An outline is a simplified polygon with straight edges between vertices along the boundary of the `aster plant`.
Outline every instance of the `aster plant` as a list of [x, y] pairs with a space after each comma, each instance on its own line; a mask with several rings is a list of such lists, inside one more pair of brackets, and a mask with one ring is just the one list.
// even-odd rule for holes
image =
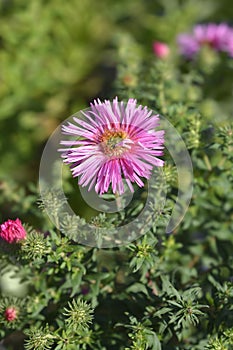
[[[49, 187], [39, 203], [40, 211], [34, 203], [38, 202], [37, 188], [29, 188], [30, 198], [22, 191], [24, 200], [10, 197], [8, 206], [20, 221], [2, 219], [1, 240], [1, 275], [5, 266], [14, 265], [17, 276], [12, 276], [10, 284], [12, 288], [16, 278], [23, 283], [27, 282], [28, 287], [23, 295], [17, 295], [19, 285], [7, 291], [4, 276], [0, 276], [0, 334], [5, 347], [11, 349], [12, 337], [17, 337], [16, 350], [20, 348], [28, 350], [172, 350], [231, 350], [233, 346], [233, 286], [232, 282], [233, 270], [233, 218], [232, 213], [233, 193], [232, 158], [233, 136], [233, 124], [227, 120], [227, 125], [216, 125], [212, 112], [207, 113], [202, 107], [207, 102], [203, 88], [203, 78], [188, 63], [184, 70], [176, 65], [171, 52], [166, 59], [158, 59], [151, 53], [151, 59], [146, 62], [139, 57], [136, 43], [130, 46], [127, 40], [124, 48], [120, 47], [118, 73], [116, 87], [119, 100], [95, 101], [88, 110], [62, 126], [63, 133], [60, 153], [65, 163], [70, 166], [73, 176], [78, 178], [80, 188], [94, 189], [95, 195], [108, 200], [121, 197], [130, 189], [133, 193], [133, 203], [110, 215], [100, 212], [91, 218], [63, 213], [66, 198]], [[186, 215], [180, 225], [168, 233], [166, 227], [171, 218], [179, 189], [177, 166], [164, 145], [169, 139], [169, 133], [157, 124], [164, 115], [182, 137], [192, 160], [194, 176], [194, 186], [193, 197]], [[135, 232], [141, 232], [140, 237], [124, 244], [103, 249], [101, 242], [103, 230], [111, 238], [112, 227], [124, 225], [138, 217], [144, 208], [147, 186], [156, 172], [162, 170], [164, 182], [154, 181], [148, 195], [150, 228], [139, 220], [134, 227]], [[68, 176], [62, 180], [69, 201], [77, 187], [68, 170]], [[81, 237], [89, 235], [99, 239], [99, 245], [90, 246], [76, 242], [77, 233]], [[158, 204], [156, 195], [162, 190], [166, 195], [165, 205]], [[56, 220], [50, 222], [45, 213], [45, 207]], [[75, 208], [77, 212], [85, 205], [77, 201]], [[188, 180], [184, 169], [182, 183]], [[26, 216], [29, 224], [22, 228]], [[178, 149], [179, 161], [183, 153]], [[178, 144], [173, 143], [172, 148], [178, 148]], [[23, 339], [20, 345], [19, 333]]]
[[82, 120], [78, 118], [73, 117], [75, 124], [70, 123], [63, 125], [62, 130], [64, 134], [77, 137], [78, 139], [74, 141], [61, 141], [61, 144], [67, 148], [60, 149], [63, 159], [66, 164], [70, 164], [73, 176], [75, 177], [79, 176], [79, 185], [84, 186], [88, 186], [89, 191], [94, 186], [96, 192], [102, 194], [107, 192], [111, 186], [113, 193], [123, 194], [124, 190], [123, 177], [132, 193], [134, 191], [131, 183], [135, 183], [140, 187], [145, 186], [141, 178], [149, 179], [154, 166], [163, 166], [164, 161], [157, 157], [163, 155], [164, 134], [163, 130], [155, 130], [159, 124], [159, 116], [141, 105], [137, 106], [137, 101], [134, 99], [129, 99], [126, 105], [115, 98], [112, 102], [108, 101], [102, 102], [99, 100], [94, 102], [91, 106], [90, 110], [82, 113], [86, 120]]
[[199, 52], [203, 46], [208, 46], [213, 50], [217, 52], [222, 52], [226, 53], [229, 57], [233, 57], [233, 28], [226, 23], [222, 23], [218, 24], [214, 23], [209, 23], [205, 24], [199, 24], [194, 27], [191, 33], [183, 33], [178, 35], [177, 41], [182, 55], [189, 59], [193, 59]]
[[[231, 98], [233, 72], [232, 68], [233, 46], [233, 27], [227, 23], [211, 23], [196, 24], [190, 33], [180, 33], [176, 38], [178, 47], [177, 48], [181, 55], [181, 69], [187, 70], [194, 68], [201, 73], [198, 84], [202, 84], [202, 93], [205, 98], [200, 98], [199, 101], [202, 105], [200, 108], [203, 113], [209, 116], [210, 119], [218, 121], [220, 125], [223, 121], [228, 119], [231, 112]], [[217, 90], [215, 86], [217, 81], [219, 85]], [[185, 58], [185, 62], [182, 58]]]

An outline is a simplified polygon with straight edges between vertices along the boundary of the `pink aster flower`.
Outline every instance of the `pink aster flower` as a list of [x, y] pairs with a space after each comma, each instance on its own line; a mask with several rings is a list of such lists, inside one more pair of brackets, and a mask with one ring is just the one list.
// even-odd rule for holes
[[170, 49], [168, 45], [162, 42], [156, 41], [153, 44], [153, 51], [156, 57], [157, 56], [159, 58], [164, 58], [168, 57], [170, 53]]
[[86, 120], [73, 117], [75, 124], [71, 123], [62, 126], [63, 133], [67, 135], [77, 136], [78, 139], [74, 141], [60, 141], [65, 148], [60, 149], [65, 163], [70, 165], [73, 177], [79, 177], [79, 185], [84, 186], [88, 186], [88, 191], [95, 185], [95, 191], [101, 194], [106, 193], [111, 186], [113, 193], [124, 193], [123, 177], [132, 192], [133, 192], [132, 182], [143, 188], [144, 184], [141, 178], [149, 179], [151, 175], [154, 166], [163, 166], [163, 161], [157, 157], [163, 155], [164, 131], [156, 131], [155, 129], [159, 124], [159, 117], [145, 107], [135, 105], [137, 101], [133, 99], [129, 99], [126, 105], [115, 98], [112, 102], [106, 100], [102, 103], [100, 100], [94, 101], [89, 110], [82, 113]]
[[26, 238], [26, 232], [20, 220], [18, 218], [15, 220], [9, 220], [0, 225], [0, 238], [1, 238], [9, 243], [16, 243]]
[[10, 322], [14, 321], [17, 317], [17, 309], [14, 307], [8, 307], [5, 311], [4, 315], [6, 320]]
[[193, 58], [200, 50], [203, 45], [207, 45], [216, 51], [221, 52], [226, 52], [229, 56], [233, 56], [233, 29], [225, 23], [216, 24], [214, 23], [207, 24], [202, 24], [196, 25], [193, 29], [192, 33], [189, 34], [185, 33], [179, 35], [177, 39], [181, 54], [189, 58]]

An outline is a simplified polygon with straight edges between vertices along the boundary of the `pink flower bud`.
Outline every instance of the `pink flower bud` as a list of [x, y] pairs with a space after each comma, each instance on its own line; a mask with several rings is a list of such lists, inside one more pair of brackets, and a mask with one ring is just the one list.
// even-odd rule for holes
[[17, 310], [13, 307], [9, 307], [5, 310], [5, 314], [4, 315], [6, 320], [10, 322], [14, 321], [17, 317]]
[[18, 218], [15, 220], [9, 220], [0, 225], [0, 238], [1, 238], [9, 243], [16, 243], [26, 238], [26, 232], [20, 220]]
[[166, 58], [170, 53], [170, 49], [168, 45], [162, 42], [155, 41], [153, 44], [153, 49], [155, 56], [157, 56], [159, 58]]

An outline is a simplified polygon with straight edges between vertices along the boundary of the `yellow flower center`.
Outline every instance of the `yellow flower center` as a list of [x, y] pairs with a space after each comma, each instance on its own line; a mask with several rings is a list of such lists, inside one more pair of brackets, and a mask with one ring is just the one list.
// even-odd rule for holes
[[101, 138], [102, 146], [104, 153], [109, 156], [119, 156], [123, 154], [125, 150], [129, 148], [125, 145], [123, 141], [127, 139], [127, 134], [125, 131], [119, 130], [105, 130], [105, 132], [103, 133]]

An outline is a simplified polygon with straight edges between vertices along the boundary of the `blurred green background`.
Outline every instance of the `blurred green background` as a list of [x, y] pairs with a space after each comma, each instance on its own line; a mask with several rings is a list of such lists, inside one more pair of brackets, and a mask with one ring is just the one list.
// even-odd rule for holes
[[37, 182], [40, 157], [46, 140], [59, 123], [78, 110], [88, 107], [90, 101], [95, 97], [110, 98], [115, 94], [115, 80], [118, 64], [127, 57], [131, 58], [131, 74], [138, 54], [146, 62], [147, 57], [152, 56], [152, 44], [154, 40], [165, 41], [176, 51], [176, 37], [178, 33], [190, 30], [195, 23], [202, 21], [226, 21], [230, 23], [233, 16], [233, 9], [230, 1], [161, 0], [117, 0], [102, 0], [97, 2], [92, 0], [0, 0], [0, 128], [1, 132], [0, 145], [0, 184], [2, 205], [13, 197], [22, 196], [25, 192], [19, 192], [18, 185], [25, 187], [30, 181]]

